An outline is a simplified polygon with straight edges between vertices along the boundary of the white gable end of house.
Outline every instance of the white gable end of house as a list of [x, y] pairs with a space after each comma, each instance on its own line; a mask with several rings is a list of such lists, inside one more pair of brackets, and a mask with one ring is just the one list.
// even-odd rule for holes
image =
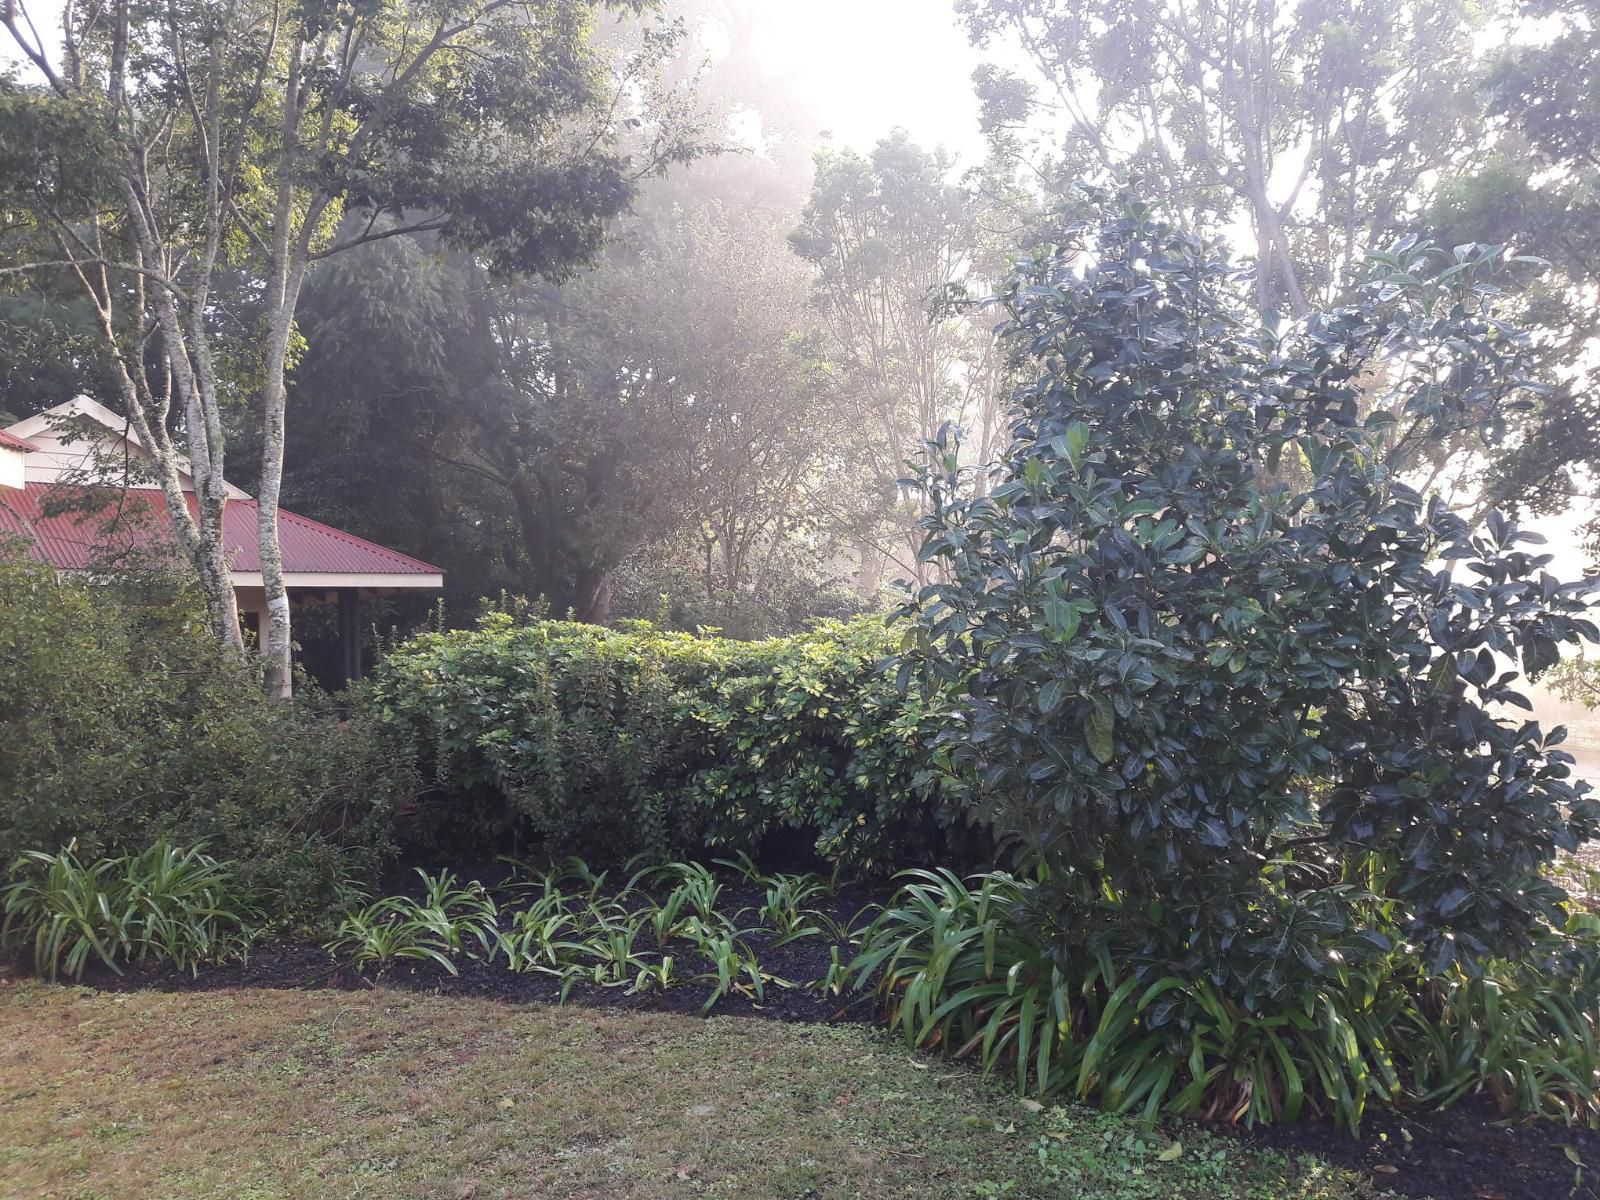
[[0, 443], [0, 488], [21, 489], [26, 485], [26, 462], [29, 452], [20, 447]]
[[[25, 456], [25, 482], [51, 484], [62, 480], [83, 481], [94, 472], [97, 450], [102, 463], [120, 461], [123, 456], [145, 462], [152, 460], [129, 421], [89, 397], [79, 397], [7, 427], [8, 432], [29, 442], [34, 449]], [[93, 444], [80, 432], [58, 428], [60, 422], [75, 418], [87, 419], [102, 432]], [[194, 490], [187, 460], [180, 456], [181, 484], [186, 493]], [[248, 494], [228, 483], [227, 492], [230, 499], [249, 499]]]

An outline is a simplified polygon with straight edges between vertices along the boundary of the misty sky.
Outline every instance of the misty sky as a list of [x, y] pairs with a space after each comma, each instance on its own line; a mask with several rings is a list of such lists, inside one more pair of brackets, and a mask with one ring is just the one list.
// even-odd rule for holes
[[[949, 0], [745, 0], [759, 23], [755, 42], [765, 71], [783, 81], [814, 110], [837, 144], [866, 149], [897, 125], [906, 128], [920, 143], [944, 145], [969, 163], [983, 154], [970, 76], [980, 57], [955, 22]], [[53, 33], [59, 20], [60, 0], [23, 0], [38, 26]], [[0, 39], [0, 66], [19, 61], [8, 38]]]
[[942, 144], [969, 162], [982, 156], [982, 143], [970, 74], [981, 58], [957, 26], [947, 0], [748, 0], [759, 22], [756, 46], [766, 72], [789, 83], [799, 98], [809, 102], [837, 143], [866, 150], [893, 127], [904, 127], [921, 144]]

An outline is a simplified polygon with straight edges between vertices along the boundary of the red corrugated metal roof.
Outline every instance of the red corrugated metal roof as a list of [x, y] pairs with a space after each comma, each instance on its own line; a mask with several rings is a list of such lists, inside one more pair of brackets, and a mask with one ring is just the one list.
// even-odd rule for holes
[[[107, 550], [124, 552], [157, 543], [162, 533], [169, 531], [164, 493], [147, 488], [112, 492], [109, 506], [89, 516], [76, 512], [50, 512], [50, 503], [84, 496], [87, 490], [30, 482], [23, 491], [0, 491], [0, 534], [12, 533], [33, 543], [35, 557], [60, 569], [81, 569], [103, 560]], [[438, 567], [285, 510], [279, 510], [279, 535], [286, 573], [384, 574], [407, 575], [443, 573]], [[257, 502], [253, 500], [229, 500], [224, 513], [224, 538], [235, 571], [252, 573], [260, 570], [257, 542]]]
[[33, 444], [0, 428], [0, 446], [27, 451], [32, 451], [38, 449]]

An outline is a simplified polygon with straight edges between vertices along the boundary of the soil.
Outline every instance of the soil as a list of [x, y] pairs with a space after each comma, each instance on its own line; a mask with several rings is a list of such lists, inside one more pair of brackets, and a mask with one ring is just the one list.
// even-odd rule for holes
[[[332, 988], [358, 991], [379, 985], [446, 995], [467, 995], [516, 1003], [560, 1003], [561, 981], [547, 974], [514, 972], [498, 961], [457, 960], [458, 975], [428, 960], [400, 962], [381, 974], [360, 971], [317, 945], [294, 941], [275, 941], [255, 946], [247, 962], [205, 967], [195, 976], [166, 967], [127, 966], [121, 976], [95, 960], [85, 972], [83, 983], [107, 991], [150, 989], [174, 992], [246, 988]], [[826, 977], [834, 944], [814, 937], [777, 945], [776, 935], [753, 931], [740, 939], [753, 953], [770, 979], [760, 1000], [735, 993], [720, 998], [706, 1015], [749, 1017], [803, 1023], [866, 1023], [874, 1017], [871, 994], [826, 995], [808, 984]], [[712, 966], [679, 944], [674, 949], [676, 972], [685, 982], [665, 992], [652, 991], [629, 995], [626, 988], [577, 983], [565, 1003], [612, 1009], [700, 1014], [710, 989], [692, 979]], [[808, 905], [846, 928], [882, 897], [846, 889]], [[717, 907], [728, 914], [757, 906], [766, 898], [761, 890], [726, 882]], [[417, 876], [398, 875], [387, 881], [382, 894], [420, 894]], [[505, 869], [486, 866], [482, 871], [459, 872], [461, 878], [480, 880], [492, 888], [499, 884]], [[755, 914], [745, 914], [739, 924], [754, 923]], [[646, 932], [642, 946], [652, 948]]]
[[1403, 1196], [1436, 1200], [1597, 1200], [1600, 1196], [1600, 1132], [1546, 1121], [1503, 1122], [1493, 1105], [1484, 1100], [1466, 1100], [1443, 1112], [1369, 1115], [1362, 1124], [1358, 1139], [1328, 1123], [1311, 1121], [1235, 1132], [1250, 1144], [1287, 1151], [1310, 1152], [1334, 1164], [1369, 1174], [1376, 1185]]
[[[1369, 1114], [1357, 1138], [1329, 1123], [1309, 1120], [1294, 1125], [1224, 1130], [1249, 1146], [1308, 1153], [1369, 1176], [1377, 1188], [1420, 1200], [1600, 1200], [1600, 1132], [1543, 1121], [1504, 1122], [1487, 1100], [1469, 1100], [1441, 1113]], [[175, 992], [244, 988], [365, 990], [379, 985], [447, 995], [469, 995], [516, 1003], [559, 1003], [560, 981], [545, 975], [512, 972], [502, 965], [463, 960], [455, 977], [433, 962], [400, 964], [379, 977], [358, 971], [317, 945], [281, 940], [256, 947], [248, 962], [203, 968], [197, 977], [170, 969], [130, 968], [121, 976], [95, 962], [82, 982], [107, 991], [150, 989]], [[722, 997], [710, 1011], [712, 1015], [808, 1023], [867, 1023], [876, 1016], [871, 995], [829, 996], [805, 984], [826, 976], [832, 945], [815, 937], [778, 946], [771, 935], [757, 934], [745, 938], [766, 972], [795, 986], [768, 983], [762, 1002], [738, 994]], [[704, 984], [687, 983], [667, 991], [628, 995], [624, 989], [577, 984], [565, 1002], [571, 1005], [654, 1012], [700, 1013], [708, 992]], [[882, 896], [848, 890], [814, 906], [845, 925]], [[730, 913], [759, 903], [763, 895], [754, 889], [727, 884], [718, 907]], [[504, 873], [488, 867], [459, 875], [494, 885]], [[394, 892], [417, 892], [415, 875], [389, 880]], [[690, 957], [677, 964], [685, 979], [703, 968]]]

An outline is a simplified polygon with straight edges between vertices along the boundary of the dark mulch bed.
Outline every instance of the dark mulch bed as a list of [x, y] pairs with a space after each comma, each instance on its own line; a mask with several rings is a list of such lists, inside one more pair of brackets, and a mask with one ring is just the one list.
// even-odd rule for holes
[[[195, 977], [168, 969], [130, 969], [121, 977], [97, 964], [86, 972], [82, 983], [107, 991], [157, 990], [169, 992], [206, 991], [239, 988], [365, 990], [380, 986], [447, 995], [471, 996], [515, 1003], [558, 1003], [562, 984], [549, 975], [511, 972], [500, 964], [460, 961], [456, 977], [433, 963], [403, 964], [380, 976], [359, 972], [314, 944], [280, 942], [258, 947], [248, 963], [206, 967]], [[736, 994], [721, 998], [709, 1015], [750, 1017], [804, 1023], [863, 1023], [872, 1018], [871, 996], [825, 997], [806, 987], [785, 988], [768, 984], [763, 1004]], [[581, 983], [573, 987], [566, 1004], [629, 1011], [699, 1014], [708, 994], [707, 986], [687, 982], [668, 991], [629, 995], [624, 988], [604, 988]], [[785, 979], [807, 980], [820, 977], [828, 969], [828, 948], [812, 942], [757, 950], [764, 968]]]
[[[1503, 1123], [1491, 1103], [1471, 1099], [1442, 1112], [1396, 1115], [1384, 1113], [1368, 1115], [1357, 1139], [1325, 1122], [1309, 1122], [1239, 1132], [1239, 1136], [1254, 1145], [1315, 1153], [1329, 1162], [1369, 1173], [1376, 1184], [1404, 1196], [1440, 1200], [1600, 1200], [1600, 1132], [1543, 1121]], [[1568, 1155], [1569, 1149], [1583, 1163], [1581, 1169]]]
[[[518, 1003], [559, 1003], [562, 983], [550, 974], [511, 971], [500, 961], [457, 960], [458, 976], [427, 960], [398, 963], [380, 976], [361, 972], [318, 946], [294, 941], [277, 941], [256, 946], [248, 962], [206, 967], [196, 977], [166, 967], [143, 969], [134, 964], [122, 976], [93, 961], [82, 982], [104, 990], [202, 991], [244, 987], [286, 989], [309, 988], [368, 989], [377, 984], [444, 995], [466, 995]], [[707, 1015], [755, 1017], [789, 1022], [862, 1024], [874, 1016], [871, 995], [827, 996], [808, 984], [824, 978], [830, 967], [832, 944], [813, 937], [775, 946], [776, 936], [756, 931], [740, 938], [756, 956], [764, 972], [794, 987], [768, 982], [761, 1002], [733, 993], [718, 1000]], [[684, 982], [667, 991], [629, 995], [626, 988], [577, 983], [568, 994], [567, 1004], [637, 1011], [700, 1014], [711, 987], [692, 978], [712, 966], [678, 944], [672, 947], [677, 973]], [[809, 905], [845, 926], [882, 896], [846, 889]], [[765, 898], [761, 890], [726, 882], [717, 907], [730, 914], [759, 905]], [[415, 874], [387, 879], [384, 894], [421, 894]], [[505, 870], [487, 864], [482, 870], [457, 874], [497, 887]], [[656, 952], [646, 932], [640, 950]], [[747, 913], [740, 923], [754, 923], [755, 915]]]
[[[1228, 1131], [1251, 1146], [1317, 1154], [1330, 1162], [1369, 1174], [1378, 1187], [1421, 1200], [1600, 1200], [1600, 1133], [1546, 1122], [1503, 1123], [1487, 1102], [1468, 1101], [1442, 1113], [1370, 1114], [1357, 1138], [1324, 1122]], [[384, 986], [521, 1003], [557, 1003], [561, 983], [547, 975], [513, 973], [498, 963], [460, 962], [458, 977], [431, 963], [404, 964], [375, 980], [315, 945], [288, 941], [259, 945], [248, 962], [206, 968], [196, 977], [169, 969], [132, 969], [120, 976], [95, 963], [82, 982], [106, 990], [205, 991], [232, 988], [332, 988], [353, 990]], [[763, 1004], [735, 994], [719, 1000], [711, 1012], [717, 1015], [812, 1023], [865, 1023], [874, 1017], [871, 996], [826, 996], [805, 985], [827, 974], [831, 945], [815, 938], [774, 947], [771, 935], [751, 934], [746, 940], [766, 971], [797, 986], [768, 986]], [[568, 1004], [650, 1012], [699, 1013], [708, 993], [705, 985], [687, 982], [664, 993], [626, 994], [626, 989], [576, 985], [567, 999]], [[816, 906], [844, 923], [882, 895], [846, 891]], [[730, 881], [718, 906], [731, 913], [761, 901], [758, 891]], [[486, 864], [483, 871], [457, 873], [494, 886], [504, 873]], [[417, 892], [417, 877], [398, 875], [388, 881], [393, 891]], [[679, 965], [685, 979], [702, 968], [690, 958]]]

